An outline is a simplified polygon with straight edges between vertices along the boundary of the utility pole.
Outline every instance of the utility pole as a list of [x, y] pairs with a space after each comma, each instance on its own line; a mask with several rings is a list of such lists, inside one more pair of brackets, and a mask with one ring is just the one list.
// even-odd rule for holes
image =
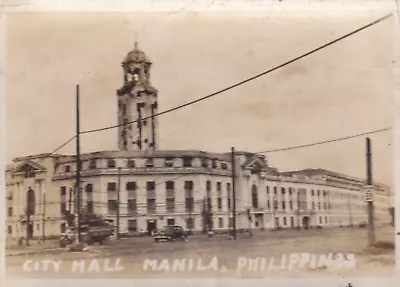
[[120, 238], [120, 195], [121, 177], [121, 167], [118, 167], [118, 181], [117, 198], [117, 219], [116, 217], [117, 222], [117, 226], [116, 235], [118, 241]]
[[235, 148], [233, 147], [230, 149], [232, 150], [231, 155], [232, 169], [232, 190], [233, 216], [233, 237], [236, 241], [237, 238], [236, 233], [236, 172], [235, 165], [236, 167], [235, 154]]
[[45, 218], [46, 202], [46, 193], [44, 193], [43, 196], [43, 210], [42, 225], [43, 241], [44, 243], [45, 239]]
[[228, 213], [228, 219], [229, 225], [228, 223], [229, 232], [229, 236], [232, 236], [232, 230], [231, 213], [231, 189], [229, 188], [227, 192], [228, 194], [228, 207], [227, 205]]
[[30, 215], [31, 211], [30, 200], [30, 186], [27, 195], [27, 202], [26, 211], [27, 215], [26, 224], [26, 246], [29, 246], [30, 226]]
[[371, 142], [370, 138], [366, 138], [366, 143], [367, 155], [366, 153], [367, 161], [367, 185], [369, 189], [370, 187], [370, 198], [366, 196], [368, 212], [368, 233], [369, 245], [373, 245], [375, 242], [374, 221], [374, 208], [372, 196], [372, 183], [373, 185], [372, 176], [372, 159]]
[[80, 227], [81, 219], [81, 185], [80, 172], [81, 168], [80, 151], [80, 120], [79, 99], [79, 85], [77, 85], [76, 88], [76, 167], [77, 165], [76, 172], [76, 184], [77, 206], [77, 240], [79, 244], [81, 241], [81, 225]]
[[72, 215], [72, 188], [70, 188], [69, 191], [69, 204], [68, 211], [69, 209], [69, 214]]
[[301, 230], [300, 225], [300, 191], [297, 191], [297, 229], [300, 230]]

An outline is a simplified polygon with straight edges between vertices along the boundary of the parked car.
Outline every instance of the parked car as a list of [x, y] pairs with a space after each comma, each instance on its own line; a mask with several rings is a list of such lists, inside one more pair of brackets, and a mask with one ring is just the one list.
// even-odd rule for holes
[[359, 228], [364, 228], [368, 225], [367, 222], [364, 221], [364, 222], [359, 223]]
[[155, 242], [164, 241], [173, 241], [179, 239], [187, 241], [188, 239], [188, 233], [181, 226], [177, 225], [171, 225], [173, 226], [167, 226], [162, 229], [162, 230], [154, 232], [154, 240]]

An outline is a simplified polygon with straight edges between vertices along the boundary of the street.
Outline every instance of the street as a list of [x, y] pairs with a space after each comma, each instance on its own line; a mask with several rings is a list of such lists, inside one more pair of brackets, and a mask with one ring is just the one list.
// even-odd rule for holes
[[105, 245], [94, 245], [86, 252], [71, 253], [57, 250], [47, 254], [12, 256], [6, 256], [7, 274], [12, 277], [58, 278], [62, 277], [89, 278], [160, 278], [229, 277], [244, 278], [274, 276], [323, 276], [346, 275], [350, 276], [381, 275], [391, 275], [394, 269], [394, 228], [389, 226], [376, 227], [376, 247], [368, 247], [367, 229], [355, 227], [347, 228], [305, 230], [269, 231], [254, 233], [253, 238], [238, 236], [238, 240], [229, 240], [228, 235], [217, 235], [211, 239], [201, 235], [190, 237], [188, 241], [162, 242], [156, 243], [149, 237], [123, 239], [118, 242], [110, 242]]

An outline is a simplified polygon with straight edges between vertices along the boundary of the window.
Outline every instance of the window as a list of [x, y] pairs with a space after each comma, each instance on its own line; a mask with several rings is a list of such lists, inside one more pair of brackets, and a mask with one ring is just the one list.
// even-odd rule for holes
[[228, 169], [228, 165], [225, 163], [221, 163], [221, 167], [223, 170], [227, 170]]
[[66, 212], [66, 188], [67, 187], [63, 186], [61, 188], [60, 194], [61, 192], [61, 196], [60, 201], [61, 199], [60, 206], [60, 211], [61, 215], [64, 215]]
[[93, 188], [93, 184], [88, 184], [85, 186], [85, 190], [88, 195], [88, 196], [92, 196]]
[[183, 157], [183, 166], [186, 167], [191, 167], [192, 165], [193, 158], [191, 157]]
[[147, 181], [146, 186], [147, 191], [154, 190], [155, 190], [155, 182], [148, 182]]
[[165, 166], [168, 167], [173, 167], [173, 158], [167, 157], [165, 160]]
[[136, 232], [137, 230], [137, 221], [135, 220], [130, 219], [132, 220], [128, 220], [128, 231], [131, 232]]
[[289, 205], [291, 211], [292, 209], [293, 211], [293, 203], [291, 200], [289, 203], [290, 207]]
[[154, 166], [153, 161], [153, 159], [149, 158], [151, 159], [147, 159], [146, 162], [146, 167], [153, 167]]
[[7, 231], [9, 234], [12, 234], [12, 226], [9, 225]]
[[291, 227], [294, 227], [294, 217], [291, 217]]
[[116, 166], [115, 161], [113, 160], [108, 160], [107, 163], [107, 167], [110, 168], [115, 168]]
[[175, 199], [173, 198], [167, 198], [166, 201], [167, 213], [174, 213], [175, 211]]
[[136, 199], [129, 198], [127, 203], [128, 205], [128, 215], [131, 216], [135, 216], [137, 213], [137, 206]]
[[202, 167], [204, 168], [208, 168], [209, 166], [209, 161], [206, 159], [202, 159]]
[[[156, 211], [156, 204], [155, 199], [156, 195], [155, 194], [155, 182], [148, 182], [146, 183], [147, 191], [147, 213], [150, 214], [154, 214]], [[168, 209], [168, 206], [167, 207]]]
[[194, 218], [186, 218], [186, 226], [188, 230], [190, 230], [194, 229]]
[[133, 160], [128, 160], [127, 163], [127, 167], [130, 168], [135, 168], [135, 161]]
[[167, 220], [167, 225], [170, 226], [175, 225], [175, 219], [174, 218], [170, 218], [168, 219]]
[[312, 209], [315, 210], [315, 202], [312, 202]]
[[127, 191], [135, 191], [137, 188], [136, 182], [127, 182], [126, 187]]
[[270, 209], [270, 200], [268, 198], [267, 203], [267, 208]]
[[12, 207], [9, 207], [8, 210], [8, 215], [10, 218], [13, 214], [13, 210]]
[[116, 183], [114, 182], [108, 182], [107, 189], [109, 191], [116, 191]]
[[311, 190], [311, 195], [314, 196], [314, 190]]
[[166, 201], [167, 211], [168, 213], [172, 213], [175, 211], [175, 207], [174, 188], [174, 182], [172, 181], [167, 181], [166, 184]]
[[274, 194], [276, 197], [277, 193], [277, 187], [275, 185], [273, 189], [274, 189]]
[[322, 203], [318, 202], [318, 210], [321, 210], [321, 204]]
[[185, 193], [185, 202], [186, 212], [193, 212], [193, 205], [194, 201], [193, 196], [193, 181], [185, 181], [184, 185]]
[[172, 181], [167, 181], [166, 184], [166, 188], [167, 192], [169, 190], [174, 190], [174, 182]]
[[274, 200], [274, 210], [277, 210], [278, 208], [278, 202], [275, 198]]
[[324, 210], [328, 209], [326, 207], [326, 202], [324, 202], [323, 205]]
[[319, 223], [322, 224], [322, 217], [319, 217]]
[[71, 172], [70, 171], [70, 167], [71, 166], [67, 165], [64, 167], [64, 171], [67, 173]]
[[207, 198], [207, 205], [208, 211], [211, 211], [212, 209], [211, 191], [211, 182], [209, 181], [206, 182]]
[[212, 168], [217, 168], [217, 162], [214, 158], [212, 161]]
[[222, 210], [222, 198], [218, 198], [217, 201], [218, 206], [218, 210]]
[[266, 193], [268, 197], [269, 195], [269, 191], [270, 193], [269, 188], [269, 186], [266, 187]]
[[222, 210], [222, 197], [221, 182], [217, 182], [217, 204], [218, 210]]
[[111, 214], [115, 214], [117, 211], [118, 207], [117, 200], [108, 200], [108, 213]]
[[326, 216], [325, 218], [325, 222], [327, 225], [328, 222], [328, 218]]
[[91, 160], [89, 164], [89, 169], [96, 169], [96, 160]]
[[283, 217], [283, 225], [286, 226], [287, 226], [287, 218], [285, 217]]
[[258, 208], [258, 196], [257, 189], [256, 185], [253, 185], [252, 188], [252, 205], [254, 208]]
[[92, 214], [94, 212], [93, 207], [93, 201], [87, 201], [87, 204], [86, 209], [87, 213]]
[[282, 187], [281, 189], [281, 193], [283, 197], [284, 196], [286, 192], [285, 190], [286, 189]]
[[282, 202], [282, 210], [286, 210], [286, 204], [284, 200]]
[[223, 228], [223, 218], [219, 218], [219, 228]]
[[320, 190], [318, 190], [317, 192], [318, 198], [320, 195]]

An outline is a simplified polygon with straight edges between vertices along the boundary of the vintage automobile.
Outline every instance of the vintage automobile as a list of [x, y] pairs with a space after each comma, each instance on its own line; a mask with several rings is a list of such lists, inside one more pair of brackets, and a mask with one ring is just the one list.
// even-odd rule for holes
[[[82, 217], [80, 230], [82, 239], [86, 244], [90, 245], [94, 243], [98, 243], [101, 244], [108, 240], [114, 233], [114, 228], [107, 220], [100, 217], [96, 215], [87, 215]], [[60, 247], [65, 247], [75, 242], [76, 236], [76, 232], [74, 227], [69, 227], [66, 232], [61, 234], [60, 239]]]
[[177, 225], [170, 225], [172, 226], [167, 226], [162, 229], [162, 230], [155, 232], [154, 236], [154, 240], [155, 242], [164, 241], [174, 241], [178, 239], [180, 239], [186, 241], [188, 240], [188, 234], [181, 226]]

